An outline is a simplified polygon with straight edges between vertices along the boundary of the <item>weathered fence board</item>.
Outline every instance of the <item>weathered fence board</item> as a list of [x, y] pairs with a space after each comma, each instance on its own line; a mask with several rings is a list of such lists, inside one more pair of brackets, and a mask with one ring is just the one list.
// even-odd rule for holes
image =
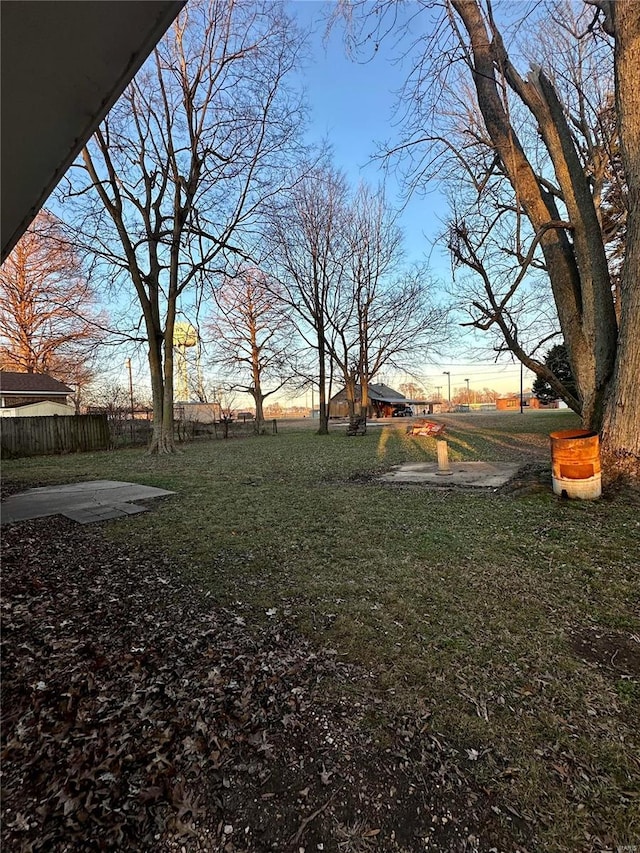
[[54, 415], [50, 416], [8, 418], [0, 418], [1, 443], [1, 453], [3, 457], [18, 457], [56, 454], [107, 449], [111, 446], [111, 437], [106, 415], [92, 415], [62, 416]]

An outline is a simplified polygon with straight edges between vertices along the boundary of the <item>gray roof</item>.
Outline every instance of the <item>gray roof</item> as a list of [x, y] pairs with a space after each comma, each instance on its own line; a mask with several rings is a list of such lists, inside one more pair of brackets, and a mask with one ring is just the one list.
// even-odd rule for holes
[[[369, 398], [372, 401], [393, 404], [404, 404], [408, 402], [406, 397], [392, 388], [381, 383], [371, 384], [368, 386]], [[331, 398], [331, 402], [340, 402], [346, 400], [346, 393], [344, 387]], [[359, 383], [355, 387], [355, 395], [358, 402], [361, 398], [361, 389]]]
[[73, 390], [61, 382], [45, 374], [27, 373], [0, 371], [0, 392], [7, 393], [33, 395], [57, 395], [66, 396], [73, 393]]
[[369, 395], [370, 399], [382, 402], [397, 403], [405, 403], [407, 398], [401, 393], [381, 383], [369, 385]]

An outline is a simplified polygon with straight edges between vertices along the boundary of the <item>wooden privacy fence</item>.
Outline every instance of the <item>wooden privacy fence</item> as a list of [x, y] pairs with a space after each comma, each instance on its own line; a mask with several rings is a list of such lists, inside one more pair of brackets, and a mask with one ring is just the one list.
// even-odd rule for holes
[[94, 414], [93, 415], [20, 417], [0, 419], [1, 443], [2, 457], [22, 457], [108, 449], [111, 445], [111, 437], [106, 415]]

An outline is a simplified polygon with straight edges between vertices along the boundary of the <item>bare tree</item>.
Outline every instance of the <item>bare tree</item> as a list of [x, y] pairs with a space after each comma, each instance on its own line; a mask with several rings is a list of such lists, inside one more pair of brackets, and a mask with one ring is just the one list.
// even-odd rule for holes
[[220, 420], [223, 430], [223, 436], [226, 440], [229, 435], [229, 426], [233, 419], [233, 412], [237, 394], [237, 390], [233, 383], [221, 382], [215, 390], [215, 395], [214, 404], [217, 403], [220, 413]]
[[265, 432], [264, 401], [287, 384], [295, 373], [295, 332], [286, 303], [279, 297], [277, 283], [267, 281], [264, 273], [256, 269], [244, 268], [235, 277], [226, 277], [214, 296], [219, 310], [208, 326], [213, 334], [213, 351], [217, 361], [231, 370], [235, 389], [253, 396], [255, 407], [254, 429], [257, 435]]
[[316, 352], [319, 394], [319, 434], [328, 434], [329, 405], [327, 392], [331, 384], [331, 354], [334, 348], [332, 333], [334, 329], [327, 318], [338, 316], [340, 288], [345, 266], [344, 220], [348, 190], [344, 176], [326, 164], [307, 169], [305, 176], [271, 212], [269, 231], [271, 275], [281, 286], [281, 294], [298, 319], [297, 328], [304, 341]]
[[409, 399], [414, 400], [425, 399], [426, 393], [423, 387], [414, 381], [407, 381], [400, 384], [399, 387], [400, 392], [405, 395]]
[[[485, 125], [474, 88], [456, 87], [464, 93], [458, 98], [465, 110], [450, 134], [457, 162], [465, 164], [458, 180], [446, 179], [453, 196], [453, 217], [447, 234], [460, 296], [471, 325], [485, 332], [494, 332], [494, 350], [513, 352], [545, 382], [553, 383], [556, 392], [577, 412], [583, 412], [583, 397], [552, 373], [543, 356], [550, 341], [563, 338], [539, 235], [533, 228], [520, 199], [518, 187], [512, 184]], [[535, 65], [536, 59], [545, 63], [551, 81], [561, 97], [578, 160], [588, 181], [614, 286], [624, 216], [610, 203], [621, 201], [620, 169], [616, 167], [616, 129], [611, 117], [612, 62], [607, 46], [600, 41], [575, 37], [588, 23], [575, 15], [575, 6], [560, 2], [554, 9], [553, 27], [539, 21], [535, 49], [524, 40], [523, 50]], [[501, 80], [500, 91], [511, 125], [518, 128], [518, 136], [538, 181], [557, 206], [559, 228], [563, 219], [569, 227], [569, 218], [563, 206], [563, 192], [550, 169], [548, 149], [538, 144], [540, 130], [527, 106], [517, 98], [508, 97], [505, 80]]]
[[[640, 35], [640, 4], [626, 0], [616, 3], [594, 0], [595, 16], [579, 37], [603, 38], [597, 15], [604, 14], [604, 30], [613, 37], [616, 103], [621, 160], [627, 185], [628, 203], [624, 259], [620, 276], [618, 326], [602, 222], [598, 214], [598, 190], [604, 183], [585, 169], [585, 152], [578, 138], [574, 116], [560, 98], [551, 73], [537, 64], [525, 77], [518, 71], [506, 47], [491, 4], [482, 0], [443, 0], [444, 17], [428, 50], [414, 68], [418, 69], [409, 85], [414, 96], [413, 131], [403, 142], [403, 150], [410, 150], [422, 179], [433, 171], [445, 141], [434, 130], [438, 116], [438, 102], [426, 94], [427, 53], [439, 58], [440, 82], [454, 67], [465, 67], [471, 79], [482, 121], [477, 130], [488, 141], [494, 167], [510, 185], [516, 203], [510, 205], [517, 227], [525, 227], [531, 236], [523, 268], [539, 263], [548, 276], [561, 331], [568, 350], [579, 393], [577, 404], [586, 427], [601, 431], [604, 468], [609, 478], [627, 474], [637, 477], [640, 472], [640, 410], [634, 403], [640, 366], [640, 294], [635, 282], [640, 256], [640, 97], [636, 81]], [[541, 362], [528, 357], [502, 296], [493, 293], [492, 274], [481, 256], [481, 241], [475, 228], [458, 219], [450, 241], [454, 256], [481, 277], [487, 300], [475, 308], [485, 313], [484, 325], [498, 325], [510, 350], [526, 365], [553, 384], [541, 369]], [[394, 14], [394, 3], [375, 2], [366, 21], [380, 35]], [[521, 115], [526, 115], [536, 134], [522, 133]], [[481, 188], [483, 177], [474, 172], [472, 161], [457, 161], [470, 170]], [[517, 289], [519, 282], [515, 280], [507, 290]], [[415, 122], [424, 122], [421, 135]], [[446, 45], [438, 39], [448, 32]]]
[[346, 298], [346, 316], [335, 326], [335, 337], [343, 342], [343, 351], [348, 351], [347, 340], [350, 335], [353, 342], [353, 370], [360, 386], [361, 416], [366, 417], [369, 403], [368, 388], [372, 379], [385, 368], [407, 369], [416, 358], [422, 359], [442, 343], [446, 327], [445, 312], [434, 304], [431, 298], [429, 277], [424, 269], [407, 270], [404, 266], [402, 235], [396, 221], [396, 214], [389, 205], [382, 189], [374, 191], [362, 183], [356, 192], [347, 217], [347, 285], [342, 287]]
[[429, 280], [422, 270], [406, 270], [403, 265], [402, 234], [383, 192], [361, 185], [352, 197], [343, 176], [326, 164], [314, 169], [292, 192], [289, 202], [274, 216], [272, 234], [275, 261], [274, 274], [279, 277], [287, 301], [299, 318], [298, 330], [317, 353], [320, 379], [320, 433], [326, 432], [329, 413], [325, 395], [327, 364], [341, 374], [351, 417], [356, 415], [357, 386], [360, 390], [360, 413], [366, 417], [369, 384], [373, 377], [386, 367], [407, 367], [413, 358], [436, 346], [442, 339], [445, 315], [430, 302]]
[[495, 403], [500, 396], [498, 392], [493, 389], [489, 388], [485, 386], [479, 391], [474, 391], [476, 401], [484, 403]]
[[101, 327], [105, 319], [99, 312], [95, 295], [90, 285], [79, 254], [70, 241], [61, 223], [50, 212], [42, 211], [10, 254], [0, 271], [0, 363], [3, 369], [34, 373], [47, 373], [80, 388], [90, 380], [97, 347], [104, 337]]
[[96, 255], [119, 283], [132, 287], [148, 352], [154, 411], [151, 452], [173, 452], [174, 327], [179, 312], [195, 320], [205, 277], [224, 268], [230, 252], [245, 257], [251, 252], [256, 212], [287, 178], [286, 156], [295, 142], [300, 116], [299, 104], [285, 85], [295, 66], [302, 39], [281, 5], [268, 2], [232, 3], [217, 0], [189, 3], [83, 152], [80, 173], [74, 176], [69, 200], [76, 203], [77, 221]]

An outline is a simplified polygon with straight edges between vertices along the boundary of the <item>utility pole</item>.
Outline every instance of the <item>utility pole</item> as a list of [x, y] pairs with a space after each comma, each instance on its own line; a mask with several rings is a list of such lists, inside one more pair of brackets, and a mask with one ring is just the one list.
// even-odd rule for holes
[[523, 364], [521, 361], [520, 366], [520, 413], [523, 414], [524, 405], [523, 396]]
[[450, 371], [443, 371], [443, 375], [447, 375], [448, 379], [448, 408], [450, 412], [451, 406], [451, 380]]
[[129, 357], [127, 360], [127, 364], [129, 376], [130, 405], [131, 417], [131, 438], [133, 443], [134, 437], [134, 403], [133, 392], [132, 371], [131, 360]]
[[437, 401], [440, 402], [441, 402], [441, 392], [442, 386], [436, 386], [437, 396]]
[[467, 408], [469, 411], [470, 407], [470, 395], [469, 382], [470, 382], [469, 378], [465, 378], [464, 382], [465, 381], [467, 385]]

